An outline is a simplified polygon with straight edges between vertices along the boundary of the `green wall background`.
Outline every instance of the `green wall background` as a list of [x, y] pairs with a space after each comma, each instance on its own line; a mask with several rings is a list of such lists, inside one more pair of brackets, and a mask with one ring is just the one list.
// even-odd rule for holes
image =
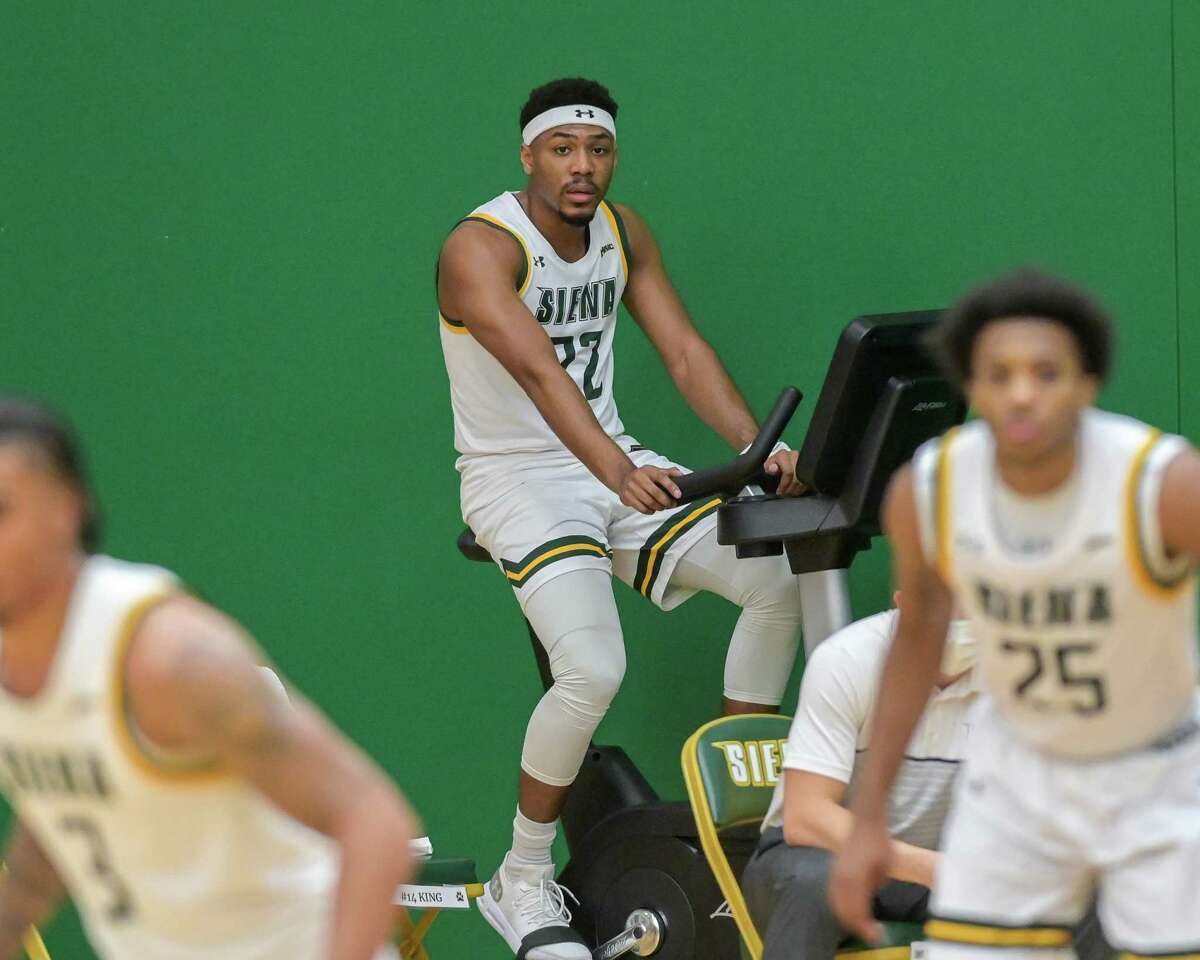
[[[291, 677], [395, 776], [421, 811], [440, 850], [475, 855], [486, 873], [507, 846], [522, 729], [539, 690], [517, 609], [496, 572], [458, 559], [451, 542], [459, 527], [450, 417], [432, 298], [432, 261], [449, 226], [478, 202], [521, 184], [516, 115], [530, 87], [558, 75], [583, 72], [604, 80], [621, 104], [621, 160], [611, 196], [635, 206], [654, 228], [691, 311], [760, 412], [787, 381], [815, 396], [838, 329], [856, 314], [941, 306], [975, 279], [1024, 262], [1042, 263], [1093, 287], [1121, 318], [1121, 361], [1105, 402], [1114, 408], [1200, 436], [1200, 398], [1183, 385], [1200, 373], [1200, 5], [1188, 0], [1012, 0], [652, 5], [616, 0], [600, 7], [376, 2], [340, 5], [293, 2], [8, 4], [0, 44], [0, 388], [37, 394], [70, 413], [83, 431], [107, 515], [111, 553], [166, 563], [247, 624]], [[664, 795], [682, 796], [676, 750], [688, 732], [715, 711], [732, 608], [701, 597], [668, 618], [622, 592], [630, 671], [599, 739], [624, 744]], [[618, 341], [618, 389], [626, 424], [644, 442], [698, 466], [724, 456], [720, 443], [691, 417], [632, 323]], [[448, 917], [431, 941], [439, 956], [504, 957], [503, 948], [477, 917]], [[877, 548], [853, 572], [856, 609], [868, 613], [886, 602], [886, 555]], [[49, 933], [59, 957], [89, 956], [69, 915]]]
[[1180, 429], [1194, 441], [1200, 437], [1200, 390], [1195, 385], [1200, 379], [1200, 3], [1177, 0], [1174, 7], [1173, 58], [1175, 69], [1174, 99], [1176, 115], [1176, 207], [1178, 300], [1177, 323], [1179, 350], [1179, 371]]

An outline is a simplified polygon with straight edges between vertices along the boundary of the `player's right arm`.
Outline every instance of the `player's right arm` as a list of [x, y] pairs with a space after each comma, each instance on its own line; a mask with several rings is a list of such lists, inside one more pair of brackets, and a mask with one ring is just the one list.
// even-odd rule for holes
[[15, 818], [4, 856], [6, 870], [0, 880], [0, 960], [11, 960], [21, 956], [30, 927], [42, 925], [54, 915], [66, 895], [65, 888], [56, 870], [32, 834], [19, 820]]
[[831, 905], [845, 928], [873, 942], [881, 933], [870, 912], [873, 893], [890, 875], [892, 852], [887, 820], [887, 797], [906, 747], [936, 681], [941, 655], [954, 606], [951, 591], [925, 557], [920, 538], [911, 465], [906, 465], [893, 477], [886, 495], [883, 511], [884, 528], [892, 549], [894, 586], [900, 592], [899, 617], [896, 632], [882, 674], [870, 739], [871, 749], [856, 787], [852, 810], [854, 821], [850, 836], [835, 861], [830, 886]]
[[621, 448], [605, 433], [578, 387], [562, 367], [552, 343], [515, 292], [515, 281], [522, 264], [522, 253], [510, 238], [483, 224], [468, 222], [460, 224], [448, 237], [441, 252], [438, 274], [438, 300], [443, 312], [464, 324], [476, 341], [494, 356], [520, 385], [559, 439], [601, 482], [617, 493], [625, 504], [646, 514], [674, 506], [680, 493], [670, 478], [678, 472], [655, 467], [637, 468]]
[[289, 697], [260, 665], [262, 657], [238, 625], [220, 612], [187, 596], [163, 601], [146, 615], [134, 636], [125, 668], [130, 711], [140, 733], [161, 749], [207, 759], [213, 766], [251, 785], [288, 816], [329, 837], [339, 847], [340, 863], [328, 957], [332, 960], [367, 960], [389, 939], [394, 918], [393, 894], [413, 871], [408, 845], [418, 822], [390, 780], [310, 704], [296, 693]]

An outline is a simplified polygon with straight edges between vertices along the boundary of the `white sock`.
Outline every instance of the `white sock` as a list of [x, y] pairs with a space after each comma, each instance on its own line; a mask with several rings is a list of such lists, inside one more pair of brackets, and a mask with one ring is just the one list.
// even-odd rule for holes
[[518, 808], [513, 823], [513, 843], [511, 851], [511, 857], [523, 863], [538, 864], [552, 864], [551, 849], [556, 834], [557, 822], [543, 823], [528, 819]]

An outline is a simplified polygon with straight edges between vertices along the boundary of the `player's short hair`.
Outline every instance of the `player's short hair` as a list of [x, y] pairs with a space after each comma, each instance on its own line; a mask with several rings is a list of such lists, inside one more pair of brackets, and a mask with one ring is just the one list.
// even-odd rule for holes
[[45, 459], [48, 466], [61, 478], [76, 488], [83, 499], [84, 507], [79, 541], [86, 552], [93, 553], [98, 549], [100, 541], [100, 521], [88, 479], [80, 443], [73, 430], [65, 420], [40, 403], [24, 399], [0, 396], [0, 445], [7, 443], [26, 444], [36, 449]]
[[1104, 382], [1110, 371], [1113, 338], [1111, 321], [1105, 309], [1086, 291], [1058, 277], [1034, 268], [1025, 267], [1001, 276], [972, 289], [942, 315], [930, 334], [929, 344], [947, 375], [961, 386], [970, 379], [973, 347], [981, 331], [991, 322], [1020, 317], [1033, 317], [1062, 325], [1072, 334], [1078, 346], [1083, 370]]
[[557, 79], [533, 89], [520, 112], [519, 127], [523, 130], [530, 120], [549, 109], [577, 104], [585, 104], [598, 107], [608, 112], [615, 121], [619, 107], [605, 86], [593, 80], [579, 77]]

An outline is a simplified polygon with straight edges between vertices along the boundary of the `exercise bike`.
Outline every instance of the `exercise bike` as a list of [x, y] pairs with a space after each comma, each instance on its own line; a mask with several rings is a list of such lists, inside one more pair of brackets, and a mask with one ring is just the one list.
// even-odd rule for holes
[[[741, 495], [747, 486], [765, 483], [761, 467], [800, 403], [801, 393], [792, 386], [783, 391], [750, 448], [729, 463], [676, 478], [683, 503], [717, 494], [729, 498], [718, 510], [718, 541], [735, 547], [740, 558], [785, 554], [801, 588], [805, 651], [851, 621], [846, 570], [879, 532], [878, 511], [889, 476], [923, 443], [965, 418], [965, 403], [920, 346], [923, 335], [937, 318], [937, 311], [859, 317], [840, 336], [799, 455], [797, 476], [811, 491], [804, 496]], [[608, 960], [625, 954], [669, 960], [730, 960], [740, 955], [735, 925], [718, 911], [723, 899], [706, 861], [688, 803], [662, 800], [621, 747], [592, 745], [560, 816], [571, 858], [557, 879], [580, 898], [572, 923], [593, 948], [594, 960]], [[721, 839], [737, 875], [755, 848], [756, 828]], [[545, 650], [527, 621], [527, 628], [544, 689], [553, 683]], [[458, 548], [470, 560], [492, 562], [467, 529], [458, 537]]]

